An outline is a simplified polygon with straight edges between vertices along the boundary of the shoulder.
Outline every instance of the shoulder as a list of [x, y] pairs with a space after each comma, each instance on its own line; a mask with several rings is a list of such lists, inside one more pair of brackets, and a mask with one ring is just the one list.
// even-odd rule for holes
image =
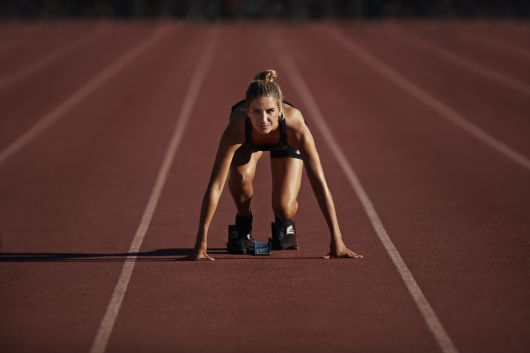
[[223, 136], [227, 143], [243, 143], [245, 136], [245, 124], [247, 117], [246, 111], [242, 109], [234, 109], [230, 115], [228, 124], [225, 129]]
[[307, 137], [310, 133], [309, 129], [306, 124], [303, 116], [300, 110], [289, 105], [284, 104], [283, 109], [284, 109], [284, 113], [286, 129], [288, 143], [295, 148], [302, 149]]
[[287, 127], [294, 132], [303, 133], [304, 130], [307, 129], [304, 118], [300, 110], [294, 107], [287, 104], [283, 104], [283, 106], [285, 121]]

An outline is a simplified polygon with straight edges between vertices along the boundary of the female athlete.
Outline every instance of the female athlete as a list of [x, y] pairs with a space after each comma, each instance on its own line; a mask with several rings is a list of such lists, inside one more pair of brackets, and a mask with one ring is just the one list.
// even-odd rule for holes
[[253, 195], [253, 181], [257, 163], [263, 155], [263, 151], [270, 151], [272, 175], [272, 205], [276, 221], [272, 223], [272, 248], [276, 250], [299, 249], [293, 220], [298, 208], [297, 197], [301, 185], [302, 171], [304, 165], [313, 190], [329, 229], [331, 237], [329, 254], [324, 258], [362, 258], [362, 256], [347, 248], [343, 242], [337, 219], [333, 200], [326, 182], [315, 143], [300, 111], [284, 100], [280, 88], [275, 81], [277, 74], [274, 70], [268, 70], [257, 74], [254, 80], [248, 86], [245, 99], [233, 106], [228, 125], [224, 131], [217, 152], [210, 179], [202, 201], [199, 226], [194, 251], [185, 259], [192, 260], [214, 260], [207, 252], [207, 233], [227, 178], [230, 191], [237, 210], [235, 225], [229, 225], [228, 253], [246, 253], [252, 248], [252, 221], [251, 202]]

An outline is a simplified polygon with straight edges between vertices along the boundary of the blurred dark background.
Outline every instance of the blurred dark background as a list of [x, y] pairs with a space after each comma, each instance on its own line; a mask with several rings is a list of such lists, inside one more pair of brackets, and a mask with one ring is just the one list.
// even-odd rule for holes
[[129, 18], [165, 16], [169, 17], [212, 20], [219, 19], [249, 19], [272, 18], [300, 19], [347, 18], [410, 17], [491, 17], [528, 18], [530, 13], [530, 0], [364, 0], [0, 0], [0, 18], [59, 18], [82, 17], [112, 17]]

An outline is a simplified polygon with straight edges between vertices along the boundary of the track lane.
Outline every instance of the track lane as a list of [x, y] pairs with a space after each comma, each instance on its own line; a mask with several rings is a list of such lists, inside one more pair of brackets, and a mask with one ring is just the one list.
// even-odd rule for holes
[[[211, 253], [219, 259], [215, 264], [172, 262], [193, 245], [200, 202], [218, 141], [232, 103], [241, 98], [252, 75], [266, 67], [280, 67], [275, 53], [255, 40], [256, 26], [240, 24], [223, 28], [223, 42], [172, 170], [168, 183], [144, 243], [108, 351], [228, 351], [261, 343], [257, 350], [322, 351], [385, 351], [398, 348], [412, 352], [439, 351], [434, 343], [335, 160], [312, 125], [347, 244], [367, 256], [362, 262], [318, 260], [327, 247], [327, 231], [305, 176], [299, 202], [298, 228], [303, 248], [299, 253], [276, 253], [271, 259], [223, 255], [227, 222], [233, 223], [234, 210], [226, 187], [210, 232]], [[357, 169], [386, 226], [435, 307], [463, 351], [523, 351], [527, 345], [528, 295], [524, 273], [528, 273], [527, 210], [529, 195], [516, 187], [528, 180], [525, 172], [501, 159], [441, 119], [427, 120], [433, 113], [388, 83], [375, 80], [373, 74], [318, 33], [289, 26], [280, 37], [293, 46], [296, 62], [308, 80], [334, 132]], [[9, 309], [0, 321], [0, 346], [22, 350], [87, 351], [123, 263], [124, 255], [147, 199], [159, 163], [152, 154], [162, 157], [183, 92], [179, 91], [197, 62], [206, 29], [194, 28], [176, 37], [143, 56], [114, 82], [77, 107], [75, 119], [64, 120], [8, 166], [18, 174], [6, 174], [0, 165], [0, 191], [10, 196], [0, 203], [4, 244], [3, 251], [27, 253], [27, 262], [0, 263], [0, 279], [18, 285], [0, 294], [0, 307]], [[266, 240], [271, 218], [268, 161], [264, 156], [255, 182], [256, 196], [254, 204], [257, 239]], [[280, 83], [289, 99], [306, 111], [301, 99], [280, 70]], [[155, 128], [146, 128], [146, 115]]]
[[[207, 44], [190, 80], [173, 132], [146, 206], [139, 225], [128, 250], [130, 254], [137, 254], [140, 249], [150, 225], [161, 195], [166, 183], [167, 177], [185, 131], [198, 95], [210, 65], [217, 42], [217, 32], [212, 32], [206, 40]], [[110, 301], [97, 333], [90, 351], [92, 353], [103, 353], [106, 349], [111, 334], [118, 315], [138, 257], [133, 255], [124, 264]]]
[[0, 30], [0, 43], [8, 45], [9, 50], [5, 51], [0, 51], [0, 82], [4, 77], [34, 64], [36, 61], [54, 53], [59, 53], [71, 44], [84, 38], [88, 38], [92, 36], [99, 30], [106, 27], [110, 23], [105, 21], [98, 22], [82, 23], [60, 21], [56, 23], [27, 24], [29, 28], [21, 29], [18, 25], [11, 29], [6, 29]]
[[[281, 59], [283, 69], [288, 72], [289, 78], [295, 88], [298, 92], [321, 133], [349, 182], [351, 187], [362, 204], [363, 208], [384, 248], [391, 259], [423, 318], [425, 322], [443, 353], [457, 353], [458, 351], [418, 284], [386, 230], [370, 198], [339, 144], [333, 135], [320, 108], [306, 82], [290, 54], [284, 52]], [[281, 50], [286, 50], [282, 43], [278, 41], [277, 47]]]
[[[41, 70], [52, 64], [70, 52], [74, 51], [92, 41], [96, 40], [111, 29], [107, 26], [102, 26], [89, 33], [88, 33], [81, 37], [70, 40], [71, 41], [66, 40], [56, 48], [48, 53], [44, 53], [40, 55], [35, 55], [34, 60], [30, 63], [19, 68], [7, 70], [7, 72], [0, 77], [0, 91], [3, 91], [23, 80], [31, 76], [32, 74]], [[20, 54], [11, 52], [9, 57], [16, 61]]]
[[[293, 31], [284, 37], [294, 48], [295, 58], [316, 96], [321, 98], [322, 109], [328, 112], [335, 135], [350, 157], [350, 163], [360, 171], [360, 177], [379, 212], [385, 226], [439, 317], [460, 350], [492, 352], [499, 351], [523, 352], [528, 345], [528, 328], [525, 324], [530, 316], [526, 306], [530, 293], [526, 278], [530, 264], [525, 254], [528, 250], [527, 236], [530, 225], [525, 215], [528, 211], [530, 194], [520, 188], [528, 182], [527, 171], [497, 156], [456, 129], [432, 117], [433, 113], [387, 81], [383, 80], [354, 56], [346, 55], [341, 47], [327, 40], [317, 26], [314, 32]], [[318, 51], [311, 50], [315, 42], [320, 43]], [[316, 66], [327, 70], [315, 70]]]
[[0, 299], [3, 315], [0, 321], [0, 341], [3, 348], [11, 352], [27, 351], [42, 352], [87, 352], [107, 305], [124, 260], [124, 256], [139, 220], [167, 143], [174, 117], [166, 114], [168, 105], [179, 104], [183, 94], [174, 77], [189, 79], [187, 68], [195, 59], [193, 47], [185, 51], [173, 43], [180, 43], [182, 38], [178, 31], [174, 31], [133, 62], [110, 82], [76, 107], [70, 115], [45, 133], [29, 148], [0, 169], [2, 248], [0, 274], [3, 282], [17, 284], [2, 289]]
[[17, 139], [33, 127], [45, 116], [58, 109], [64, 102], [77, 93], [88, 82], [111, 65], [123, 55], [139, 45], [138, 40], [145, 41], [150, 37], [151, 27], [146, 34], [145, 26], [140, 25], [136, 27], [127, 25], [122, 28], [119, 26], [100, 41], [95, 41], [67, 55], [45, 70], [36, 72], [26, 79], [0, 93], [0, 104], [3, 108], [4, 114], [0, 122], [0, 147], [3, 152]]
[[473, 41], [480, 43], [485, 46], [495, 49], [499, 50], [505, 53], [511, 53], [528, 62], [530, 61], [530, 50], [526, 50], [526, 49], [515, 46], [505, 43], [501, 40], [489, 38], [484, 38], [478, 35], [474, 34], [467, 34], [463, 36], [466, 40]]
[[530, 144], [526, 133], [530, 128], [527, 111], [530, 111], [530, 103], [525, 95], [514, 92], [477, 75], [466, 71], [424, 50], [404, 41], [390, 40], [390, 37], [371, 31], [359, 32], [353, 27], [346, 26], [340, 28], [349, 38], [373, 55], [442, 102], [462, 115], [487, 133], [524, 156], [530, 156]]
[[[480, 36], [503, 42], [507, 45], [522, 48], [528, 48], [528, 37], [530, 33], [530, 28], [527, 23], [507, 20], [505, 21], [501, 20], [479, 21], [467, 23], [464, 21], [455, 21], [451, 26]], [[443, 27], [442, 23], [438, 24], [435, 23], [431, 28], [435, 29]]]
[[[397, 32], [396, 34], [412, 41], [417, 40], [424, 41], [440, 50], [448, 51], [458, 57], [475, 62], [499, 73], [530, 84], [530, 71], [528, 68], [528, 60], [524, 57], [510, 50], [506, 50], [501, 47], [494, 47], [486, 45], [480, 40], [470, 40], [467, 35], [474, 32], [474, 27], [470, 25], [469, 27], [461, 28], [456, 24], [452, 25], [442, 25], [429, 28], [423, 28], [421, 23], [404, 24], [390, 22], [384, 24], [384, 31]], [[488, 42], [491, 36], [495, 40], [505, 43], [508, 38], [514, 35], [502, 30], [496, 29], [493, 27], [488, 30], [484, 30], [475, 36]], [[523, 50], [530, 50], [530, 44], [526, 43], [517, 47]]]
[[[299, 252], [277, 252], [271, 257], [262, 258], [228, 255], [224, 252], [227, 223], [233, 223], [234, 209], [226, 186], [209, 233], [210, 253], [218, 260], [214, 263], [176, 262], [172, 265], [148, 260], [137, 263], [107, 352], [133, 350], [179, 350], [193, 352], [211, 350], [225, 352], [241, 350], [251, 346], [254, 351], [296, 351], [313, 352], [329, 349], [340, 352], [353, 350], [383, 352], [394, 346], [412, 352], [436, 351], [437, 347], [417, 312], [414, 304], [373, 232], [344, 175], [315, 131], [318, 144], [330, 186], [334, 194], [345, 240], [353, 248], [366, 255], [364, 262], [343, 260], [327, 261], [320, 257], [326, 253], [329, 239], [325, 225], [305, 175], [299, 200], [300, 208], [297, 223], [303, 249]], [[220, 91], [217, 84], [205, 85], [199, 102], [208, 102], [197, 105], [165, 190], [142, 249], [162, 259], [183, 255], [193, 245], [201, 197], [207, 182], [217, 143], [226, 122], [230, 105], [242, 96], [245, 87], [256, 72], [268, 67], [279, 68], [279, 60], [271, 47], [257, 44], [251, 40], [256, 35], [268, 37], [270, 33], [261, 26], [239, 24], [222, 28], [218, 55], [206, 82], [227, 82]], [[268, 156], [263, 157], [255, 182], [255, 197], [253, 203], [256, 239], [266, 240], [270, 228], [270, 173], [268, 169]], [[287, 97], [304, 110], [300, 98], [289, 84], [285, 73], [280, 72], [280, 82]], [[237, 60], [242, 54], [246, 60], [238, 60], [238, 70], [225, 71], [226, 65]], [[240, 48], [242, 43], [249, 43], [243, 55]]]
[[[503, 53], [498, 53], [486, 55], [480, 52], [481, 47], [471, 49], [469, 43], [456, 42], [453, 40], [442, 39], [440, 35], [433, 39], [434, 35], [429, 36], [425, 36], [401, 30], [389, 29], [385, 32], [402, 42], [407, 42], [414, 47], [419, 47], [430, 53], [443, 59], [460, 68], [464, 71], [468, 71], [491, 81], [491, 83], [503, 86], [507, 89], [530, 97], [530, 74], [527, 63], [522, 63], [518, 66]], [[479, 59], [485, 56], [492, 59]], [[468, 54], [468, 52], [478, 52], [475, 54]]]

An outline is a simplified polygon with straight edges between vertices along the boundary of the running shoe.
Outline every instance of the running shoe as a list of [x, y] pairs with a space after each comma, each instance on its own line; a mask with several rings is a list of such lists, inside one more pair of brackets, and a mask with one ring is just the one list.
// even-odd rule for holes
[[227, 252], [233, 254], [246, 254], [252, 252], [254, 247], [253, 243], [252, 230], [252, 215], [248, 216], [244, 216], [236, 215], [236, 224], [228, 226], [228, 233]]
[[291, 220], [281, 219], [276, 218], [276, 222], [271, 223], [271, 228], [272, 236], [271, 241], [273, 250], [299, 250], [299, 247], [296, 235], [295, 223]]

